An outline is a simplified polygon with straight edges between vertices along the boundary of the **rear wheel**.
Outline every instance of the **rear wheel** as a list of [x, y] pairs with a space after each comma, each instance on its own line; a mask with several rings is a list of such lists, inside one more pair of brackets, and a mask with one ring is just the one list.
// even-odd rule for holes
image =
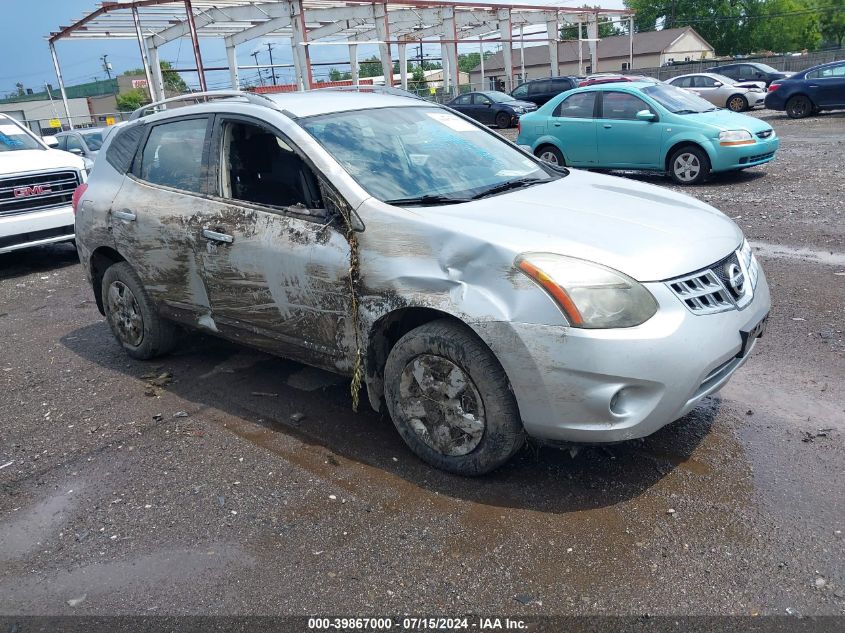
[[811, 100], [807, 97], [803, 95], [796, 95], [789, 99], [786, 104], [786, 111], [789, 118], [798, 119], [804, 118], [813, 113], [814, 106]]
[[731, 96], [727, 101], [727, 106], [731, 111], [738, 112], [743, 112], [747, 110], [749, 106], [747, 99], [742, 95], [737, 94]]
[[116, 339], [131, 357], [141, 360], [147, 360], [170, 352], [176, 345], [177, 328], [174, 324], [160, 317], [137, 275], [127, 262], [119, 262], [108, 268], [103, 276], [101, 289], [105, 314], [110, 327]]
[[511, 123], [511, 116], [504, 112], [501, 112], [496, 115], [495, 119], [495, 123], [498, 128], [503, 129], [509, 128]]
[[565, 160], [561, 151], [553, 145], [543, 145], [535, 151], [535, 155], [546, 162], [559, 167], [565, 166]]
[[710, 172], [710, 163], [706, 153], [700, 148], [693, 146], [685, 146], [675, 151], [669, 161], [669, 173], [675, 182], [682, 185], [690, 185], [699, 184], [705, 180]]
[[503, 369], [489, 348], [469, 329], [449, 320], [439, 320], [421, 326], [409, 332], [398, 341], [389, 354], [385, 368], [385, 393], [387, 406], [394, 424], [404, 441], [421, 459], [438, 468], [461, 475], [480, 475], [491, 471], [508, 461], [523, 444], [524, 434], [516, 402]]

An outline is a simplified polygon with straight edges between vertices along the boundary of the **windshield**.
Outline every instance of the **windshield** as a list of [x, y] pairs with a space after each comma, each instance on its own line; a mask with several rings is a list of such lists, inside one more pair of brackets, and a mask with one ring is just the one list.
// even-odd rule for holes
[[101, 131], [96, 132], [82, 133], [85, 143], [90, 151], [98, 151], [101, 147], [103, 143], [103, 137]]
[[671, 85], [661, 84], [642, 88], [642, 92], [655, 100], [672, 113], [679, 114], [691, 114], [710, 111], [717, 109], [711, 103], [690, 92]]
[[507, 102], [516, 100], [515, 98], [508, 94], [501, 92], [493, 91], [481, 93], [488, 97], [495, 102], [500, 103]]
[[4, 152], [20, 150], [25, 150], [44, 149], [44, 147], [22, 128], [16, 123], [8, 119], [0, 118], [0, 152]]
[[553, 180], [560, 176], [552, 170], [545, 168], [503, 140], [476, 125], [441, 108], [423, 107], [394, 107], [327, 114], [301, 119], [299, 124], [320, 143], [366, 191], [383, 202], [421, 204], [464, 200], [485, 195], [490, 190], [511, 184], [520, 186]]

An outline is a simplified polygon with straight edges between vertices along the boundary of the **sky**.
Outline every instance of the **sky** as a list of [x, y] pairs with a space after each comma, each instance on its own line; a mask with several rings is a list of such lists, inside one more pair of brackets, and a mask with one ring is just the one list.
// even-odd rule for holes
[[[42, 90], [45, 82], [58, 85], [45, 37], [60, 26], [70, 24], [99, 6], [99, 0], [2, 0], [4, 33], [0, 41], [0, 97], [13, 92], [18, 81], [35, 91]], [[131, 40], [107, 41], [65, 40], [58, 42], [56, 46], [66, 84], [70, 85], [107, 78], [99, 57], [105, 54], [113, 67], [112, 76], [142, 65], [137, 41]], [[250, 53], [259, 48], [258, 62], [268, 63], [267, 42], [274, 44], [273, 56], [275, 64], [291, 64], [292, 60], [289, 40], [265, 37], [238, 47], [238, 65], [252, 65], [256, 62]], [[193, 66], [193, 55], [190, 40], [184, 39], [164, 45], [160, 51], [161, 59], [170, 61], [177, 67]], [[201, 45], [203, 60], [205, 67], [227, 66], [225, 50], [222, 39], [203, 39]], [[339, 62], [338, 69], [348, 69], [346, 46], [321, 46], [312, 48], [312, 61]], [[229, 88], [228, 72], [207, 72], [208, 88]], [[622, 0], [577, 0], [563, 3], [566, 7], [588, 4], [599, 4], [606, 8], [622, 8]], [[280, 82], [293, 82], [293, 68], [276, 70]], [[363, 59], [377, 53], [376, 47], [361, 45], [358, 58]], [[315, 79], [326, 78], [330, 66], [314, 68]], [[240, 73], [243, 80], [257, 80], [256, 70], [245, 70]], [[477, 43], [459, 46], [459, 52], [477, 52]], [[426, 47], [425, 55], [440, 56], [439, 46]], [[196, 85], [196, 75], [187, 73], [182, 76], [191, 85]], [[553, 0], [531, 0], [529, 4], [547, 4]], [[501, 0], [486, 0], [493, 5]]]

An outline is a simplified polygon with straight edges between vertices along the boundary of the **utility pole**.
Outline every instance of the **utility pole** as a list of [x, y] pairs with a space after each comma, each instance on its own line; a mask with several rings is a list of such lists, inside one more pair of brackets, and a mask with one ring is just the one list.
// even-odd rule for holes
[[104, 55], [100, 57], [102, 64], [103, 69], [107, 74], [109, 81], [111, 78], [111, 72], [112, 66], [107, 60], [108, 54], [104, 54]]
[[[258, 56], [259, 52], [256, 48], [251, 54], [254, 58], [256, 67], [258, 67]], [[261, 87], [262, 86], [264, 86], [264, 82], [263, 75], [260, 68], [257, 68], [259, 78]]]
[[273, 64], [273, 58], [272, 54], [273, 44], [269, 42], [266, 43], [269, 53], [270, 64], [271, 68], [273, 85], [275, 86], [277, 83], [276, 77], [275, 68]]

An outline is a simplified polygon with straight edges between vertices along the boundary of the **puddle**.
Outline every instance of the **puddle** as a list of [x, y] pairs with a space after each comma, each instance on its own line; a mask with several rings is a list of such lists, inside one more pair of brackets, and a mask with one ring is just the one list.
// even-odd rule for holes
[[57, 532], [74, 497], [82, 487], [81, 483], [67, 485], [56, 493], [32, 507], [9, 513], [5, 516], [0, 529], [0, 563], [18, 560], [37, 547], [53, 533]]
[[781, 259], [795, 259], [834, 266], [845, 266], [845, 253], [841, 253], [797, 247], [792, 247], [785, 245], [753, 241], [752, 245], [757, 255], [768, 258]]

